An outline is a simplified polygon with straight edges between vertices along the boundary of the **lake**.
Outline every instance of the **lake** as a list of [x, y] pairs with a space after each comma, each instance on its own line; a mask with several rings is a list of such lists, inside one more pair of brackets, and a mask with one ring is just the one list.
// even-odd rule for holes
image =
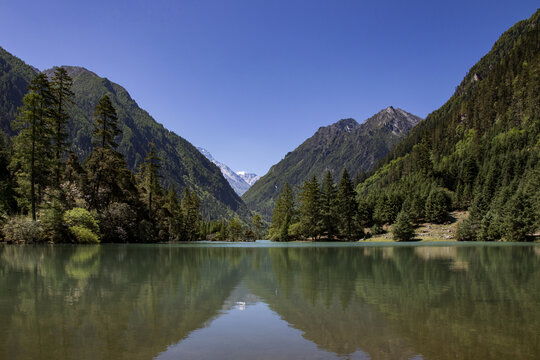
[[259, 241], [247, 244], [205, 244], [67, 246], [0, 246], [0, 359], [421, 359], [538, 359], [540, 352], [540, 246], [532, 244], [466, 244], [446, 243], [390, 244], [368, 243], [341, 244], [309, 243], [275, 244]]

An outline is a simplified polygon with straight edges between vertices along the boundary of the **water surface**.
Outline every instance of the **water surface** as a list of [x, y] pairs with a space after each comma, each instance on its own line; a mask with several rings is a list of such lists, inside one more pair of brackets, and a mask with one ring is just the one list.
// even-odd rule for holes
[[0, 246], [0, 359], [394, 359], [536, 359], [540, 351], [540, 245], [473, 244], [398, 245], [378, 244], [274, 244], [258, 242], [254, 244], [130, 245], [77, 246]]

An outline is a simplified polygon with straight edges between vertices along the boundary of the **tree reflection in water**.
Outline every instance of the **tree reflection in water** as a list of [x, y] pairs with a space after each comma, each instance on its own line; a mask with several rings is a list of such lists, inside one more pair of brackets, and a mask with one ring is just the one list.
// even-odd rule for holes
[[[86, 246], [0, 247], [0, 358], [146, 359], [156, 357], [172, 345], [181, 348], [186, 338], [196, 330], [205, 346], [201, 351], [220, 353], [220, 345], [210, 337], [205, 338], [205, 328], [220, 325], [215, 320], [239, 304], [246, 306], [265, 303], [277, 320], [283, 320], [301, 334], [295, 344], [289, 341], [290, 350], [304, 340], [316, 344], [324, 358], [362, 353], [374, 359], [404, 359], [420, 355], [425, 358], [534, 358], [540, 351], [540, 259], [538, 246], [372, 247], [250, 247], [109, 245], [105, 246]], [[231, 337], [230, 342], [238, 341], [238, 357], [242, 357], [242, 340]], [[272, 331], [267, 331], [267, 342], [272, 343]]]

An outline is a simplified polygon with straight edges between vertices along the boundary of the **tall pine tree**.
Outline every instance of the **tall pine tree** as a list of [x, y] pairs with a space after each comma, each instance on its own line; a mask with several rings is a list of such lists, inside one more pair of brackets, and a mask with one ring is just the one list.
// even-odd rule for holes
[[337, 197], [337, 193], [332, 175], [330, 171], [327, 171], [322, 187], [321, 196], [321, 212], [322, 226], [321, 230], [323, 234], [325, 234], [330, 241], [337, 233], [338, 218]]
[[346, 168], [344, 168], [340, 182], [338, 186], [337, 197], [337, 201], [339, 210], [338, 214], [340, 235], [348, 240], [352, 240], [357, 235], [358, 227], [355, 222], [358, 206], [356, 200], [356, 193], [354, 190], [352, 182]]
[[41, 200], [44, 188], [48, 185], [51, 156], [51, 128], [52, 98], [47, 77], [43, 74], [38, 74], [32, 81], [29, 87], [30, 92], [24, 96], [23, 103], [18, 116], [14, 121], [13, 128], [20, 131], [14, 142], [14, 155], [11, 162], [11, 167], [17, 176], [19, 199], [19, 207], [28, 208], [28, 197], [31, 215], [34, 222], [37, 218], [36, 211], [37, 205]]
[[282, 192], [278, 197], [274, 209], [272, 217], [272, 223], [270, 229], [270, 239], [276, 241], [289, 241], [291, 236], [290, 231], [290, 226], [294, 223], [296, 216], [296, 210], [295, 197], [292, 189], [287, 181]]
[[58, 188], [60, 185], [60, 179], [64, 164], [62, 160], [69, 148], [67, 140], [68, 136], [67, 129], [67, 125], [69, 121], [69, 115], [67, 112], [67, 108], [73, 101], [74, 94], [71, 90], [73, 81], [63, 66], [55, 69], [54, 75], [51, 80], [51, 92], [53, 100], [53, 106], [51, 119], [52, 121], [52, 136], [54, 151], [53, 157], [54, 167], [54, 185]]
[[299, 206], [299, 215], [300, 231], [304, 236], [315, 239], [321, 234], [321, 207], [320, 203], [321, 201], [319, 185], [317, 180], [314, 176], [311, 181], [305, 181], [303, 185], [300, 188], [300, 192], [298, 196]]

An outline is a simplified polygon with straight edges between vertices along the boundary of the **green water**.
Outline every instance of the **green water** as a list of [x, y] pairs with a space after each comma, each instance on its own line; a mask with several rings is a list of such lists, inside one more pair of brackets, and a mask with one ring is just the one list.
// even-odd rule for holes
[[477, 245], [402, 246], [303, 244], [276, 246], [260, 242], [246, 246], [203, 244], [186, 245], [24, 246], [0, 246], [0, 359], [372, 359], [538, 359], [540, 352], [540, 245]]

